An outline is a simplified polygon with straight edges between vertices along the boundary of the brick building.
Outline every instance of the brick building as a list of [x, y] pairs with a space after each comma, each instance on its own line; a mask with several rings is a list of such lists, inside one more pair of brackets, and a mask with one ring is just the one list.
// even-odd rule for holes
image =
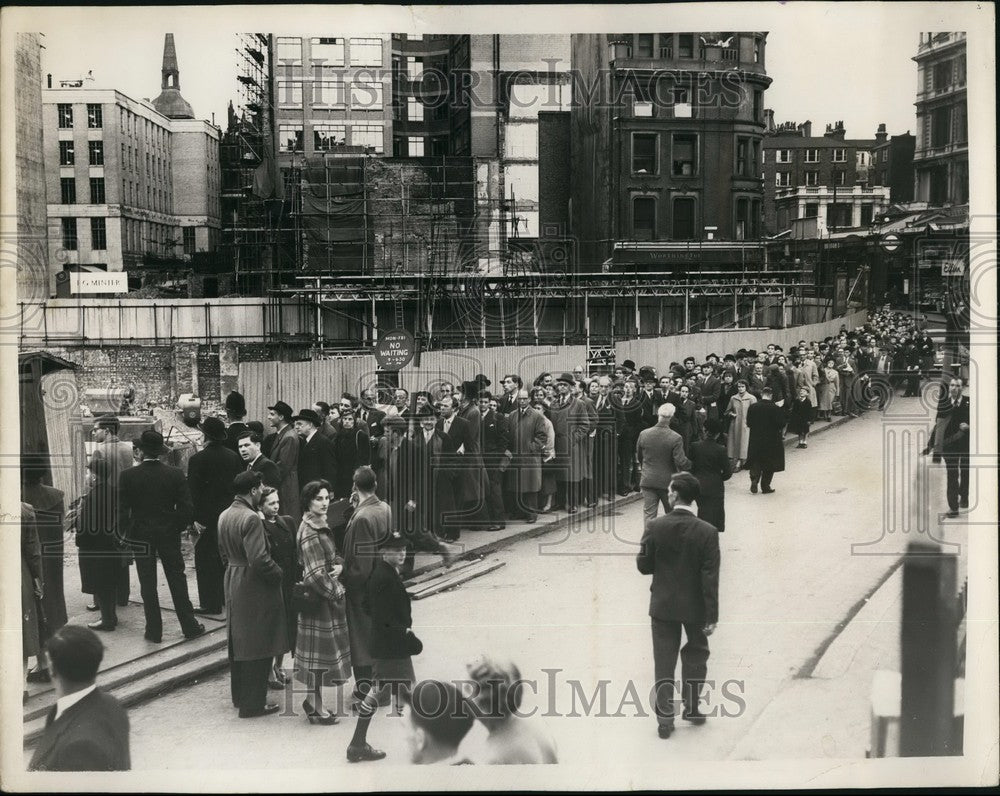
[[871, 158], [877, 139], [848, 139], [842, 122], [828, 124], [822, 136], [813, 136], [811, 120], [800, 124], [788, 122], [779, 125], [764, 140], [764, 231], [770, 236], [790, 229], [793, 221], [802, 218], [816, 218], [819, 229], [869, 227], [877, 213], [889, 203], [889, 187], [874, 185], [871, 178]]
[[872, 149], [869, 176], [871, 185], [889, 187], [890, 191], [889, 201], [893, 204], [904, 203], [913, 201], [914, 191], [914, 168], [913, 163], [915, 148], [915, 137], [909, 133], [888, 137], [885, 124], [880, 124], [876, 133], [875, 144]]
[[168, 33], [163, 68], [164, 93], [156, 99], [162, 109], [178, 115], [172, 118], [157, 110], [156, 103], [135, 100], [115, 90], [80, 88], [46, 89], [43, 93], [44, 156], [48, 205], [49, 271], [128, 271], [137, 278], [129, 283], [137, 287], [138, 273], [147, 268], [190, 263], [197, 253], [214, 251], [218, 244], [220, 221], [219, 129], [210, 123], [186, 116], [191, 107], [181, 98], [172, 38]]
[[571, 113], [573, 162], [572, 187], [574, 236], [579, 240], [581, 269], [598, 271], [609, 258], [627, 265], [668, 263], [698, 267], [709, 248], [715, 264], [744, 263], [760, 255], [760, 247], [748, 245], [760, 237], [763, 194], [761, 160], [764, 131], [764, 93], [771, 81], [765, 70], [765, 32], [730, 33], [699, 33], [574, 35], [571, 40], [575, 99]]
[[968, 203], [969, 187], [968, 132], [966, 79], [966, 34], [962, 32], [921, 33], [917, 54], [913, 59], [917, 64], [918, 90], [916, 98], [917, 132], [914, 160], [915, 178], [915, 200], [935, 205]]

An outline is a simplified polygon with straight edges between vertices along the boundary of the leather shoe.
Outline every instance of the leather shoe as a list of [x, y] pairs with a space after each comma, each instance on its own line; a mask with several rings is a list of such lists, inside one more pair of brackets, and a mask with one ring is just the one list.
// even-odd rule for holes
[[240, 718], [253, 718], [263, 716], [272, 715], [278, 713], [280, 709], [279, 704], [267, 703], [262, 709], [253, 711], [246, 711], [240, 710], [239, 715]]
[[184, 635], [186, 639], [191, 640], [199, 637], [205, 634], [206, 630], [205, 626], [200, 623], [196, 625], [195, 629], [188, 633], [185, 633]]
[[362, 745], [352, 745], [348, 746], [346, 754], [347, 759], [350, 763], [373, 761], [384, 759], [387, 754], [383, 751], [375, 749], [366, 743]]
[[776, 490], [772, 488], [763, 488], [761, 491], [762, 494], [770, 494], [775, 492]]
[[758, 488], [757, 484], [751, 484], [750, 488], [750, 492], [754, 494], [758, 493]]
[[706, 723], [707, 717], [703, 714], [701, 714], [699, 708], [697, 707], [691, 710], [685, 709], [682, 715], [683, 719], [697, 726], [702, 725]]
[[216, 616], [221, 615], [223, 612], [221, 608], [217, 609], [213, 609], [198, 607], [193, 609], [193, 613], [197, 615]]
[[99, 606], [95, 603], [91, 603], [86, 606], [85, 607], [87, 611], [97, 611], [99, 610]]
[[528, 514], [524, 521], [528, 524], [534, 524], [537, 520], [537, 514]]
[[154, 635], [147, 631], [144, 635], [145, 640], [154, 643], [161, 643], [162, 639], [161, 634]]
[[109, 631], [113, 631], [117, 628], [115, 624], [106, 624], [102, 621], [95, 621], [97, 622], [88, 623], [87, 627], [94, 630]]
[[658, 735], [660, 739], [669, 739], [674, 731], [674, 724], [659, 724], [658, 727]]

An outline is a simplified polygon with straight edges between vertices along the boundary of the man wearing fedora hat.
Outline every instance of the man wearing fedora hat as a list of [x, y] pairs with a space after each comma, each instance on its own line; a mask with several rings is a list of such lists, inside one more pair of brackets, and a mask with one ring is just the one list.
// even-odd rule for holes
[[156, 563], [158, 557], [163, 567], [175, 611], [185, 637], [194, 638], [206, 632], [204, 626], [197, 621], [189, 598], [181, 547], [181, 533], [192, 520], [192, 503], [189, 488], [181, 469], [163, 463], [159, 457], [168, 452], [160, 433], [147, 429], [137, 442], [143, 458], [139, 465], [121, 473], [119, 483], [119, 516], [124, 534], [134, 551], [145, 615], [145, 639], [158, 644], [162, 639], [162, 619], [158, 597]]
[[218, 418], [206, 417], [199, 426], [205, 437], [205, 447], [190, 458], [188, 465], [188, 483], [194, 508], [194, 527], [198, 535], [195, 545], [194, 556], [200, 606], [194, 610], [196, 614], [216, 615], [221, 613], [224, 602], [224, 582], [225, 570], [218, 548], [218, 520], [221, 513], [231, 505], [233, 498], [233, 480], [244, 468], [240, 456], [228, 447], [229, 437], [225, 424]]
[[293, 411], [289, 405], [283, 401], [277, 401], [274, 405], [268, 407], [268, 423], [275, 429], [274, 440], [265, 451], [262, 446], [262, 452], [278, 466], [280, 481], [278, 488], [280, 504], [283, 512], [296, 519], [301, 519], [299, 508], [299, 488], [298, 465], [300, 441], [295, 429], [292, 424]]
[[549, 407], [548, 415], [555, 431], [556, 471], [558, 493], [556, 502], [559, 508], [563, 507], [571, 514], [575, 513], [582, 498], [580, 484], [585, 475], [588, 455], [587, 441], [591, 425], [589, 412], [584, 404], [571, 393], [575, 380], [572, 373], [564, 372], [557, 379], [557, 400]]
[[238, 441], [250, 430], [245, 421], [247, 413], [245, 399], [241, 393], [234, 391], [228, 394], [225, 400], [225, 409], [227, 420], [227, 437], [224, 445], [238, 455]]
[[331, 442], [318, 432], [324, 421], [314, 409], [304, 409], [291, 418], [300, 440], [298, 463], [298, 476], [301, 486], [313, 481], [325, 480], [332, 485], [337, 481], [337, 470], [334, 447]]

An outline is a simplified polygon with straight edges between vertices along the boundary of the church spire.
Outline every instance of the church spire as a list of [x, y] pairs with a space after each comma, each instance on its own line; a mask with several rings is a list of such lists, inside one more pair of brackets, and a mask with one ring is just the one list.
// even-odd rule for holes
[[179, 72], [173, 35], [172, 33], [166, 33], [165, 38], [162, 69], [161, 70], [162, 80], [161, 89], [173, 88], [179, 90]]
[[165, 36], [162, 68], [161, 93], [153, 102], [155, 109], [166, 117], [178, 119], [193, 119], [194, 115], [191, 107], [181, 95], [179, 89], [179, 69], [175, 47], [173, 34], [168, 32]]

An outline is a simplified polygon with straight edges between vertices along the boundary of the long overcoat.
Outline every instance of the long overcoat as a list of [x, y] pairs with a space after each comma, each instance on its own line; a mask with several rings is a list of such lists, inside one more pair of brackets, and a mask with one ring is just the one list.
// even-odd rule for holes
[[379, 558], [378, 546], [391, 534], [391, 510], [388, 504], [380, 500], [375, 496], [371, 496], [357, 506], [348, 523], [345, 537], [343, 583], [346, 590], [346, 604], [352, 663], [354, 667], [371, 665], [370, 643], [372, 630], [371, 618], [365, 606], [368, 580]]
[[238, 495], [229, 507], [222, 512], [218, 519], [220, 556], [227, 567], [225, 575], [225, 592], [228, 615], [228, 633], [235, 661], [261, 660], [283, 654], [289, 649], [286, 625], [286, 615], [282, 592], [282, 570], [272, 557], [271, 544], [261, 519], [246, 498]]
[[542, 480], [542, 453], [547, 441], [547, 434], [544, 416], [539, 411], [529, 407], [523, 410], [519, 408], [507, 415], [508, 429], [512, 461], [506, 472], [504, 489], [511, 492], [524, 493], [538, 492], [541, 488]]
[[785, 468], [784, 438], [785, 413], [771, 401], [764, 400], [753, 404], [747, 411], [746, 422], [749, 429], [748, 462], [751, 467], [770, 472], [782, 472]]
[[746, 459], [748, 455], [749, 437], [749, 430], [746, 424], [748, 408], [756, 403], [756, 398], [748, 392], [741, 397], [738, 393], [732, 396], [726, 412], [735, 412], [735, 416], [732, 416], [728, 431], [727, 452], [731, 459]]
[[549, 406], [548, 415], [555, 431], [556, 479], [574, 483], [585, 477], [588, 470], [589, 451], [587, 442], [591, 425], [589, 412], [583, 402], [575, 397], [571, 397], [565, 404]]
[[277, 465], [280, 477], [280, 483], [278, 489], [281, 511], [292, 517], [300, 517], [298, 466], [300, 440], [292, 425], [287, 425], [276, 434], [269, 452], [264, 454]]

